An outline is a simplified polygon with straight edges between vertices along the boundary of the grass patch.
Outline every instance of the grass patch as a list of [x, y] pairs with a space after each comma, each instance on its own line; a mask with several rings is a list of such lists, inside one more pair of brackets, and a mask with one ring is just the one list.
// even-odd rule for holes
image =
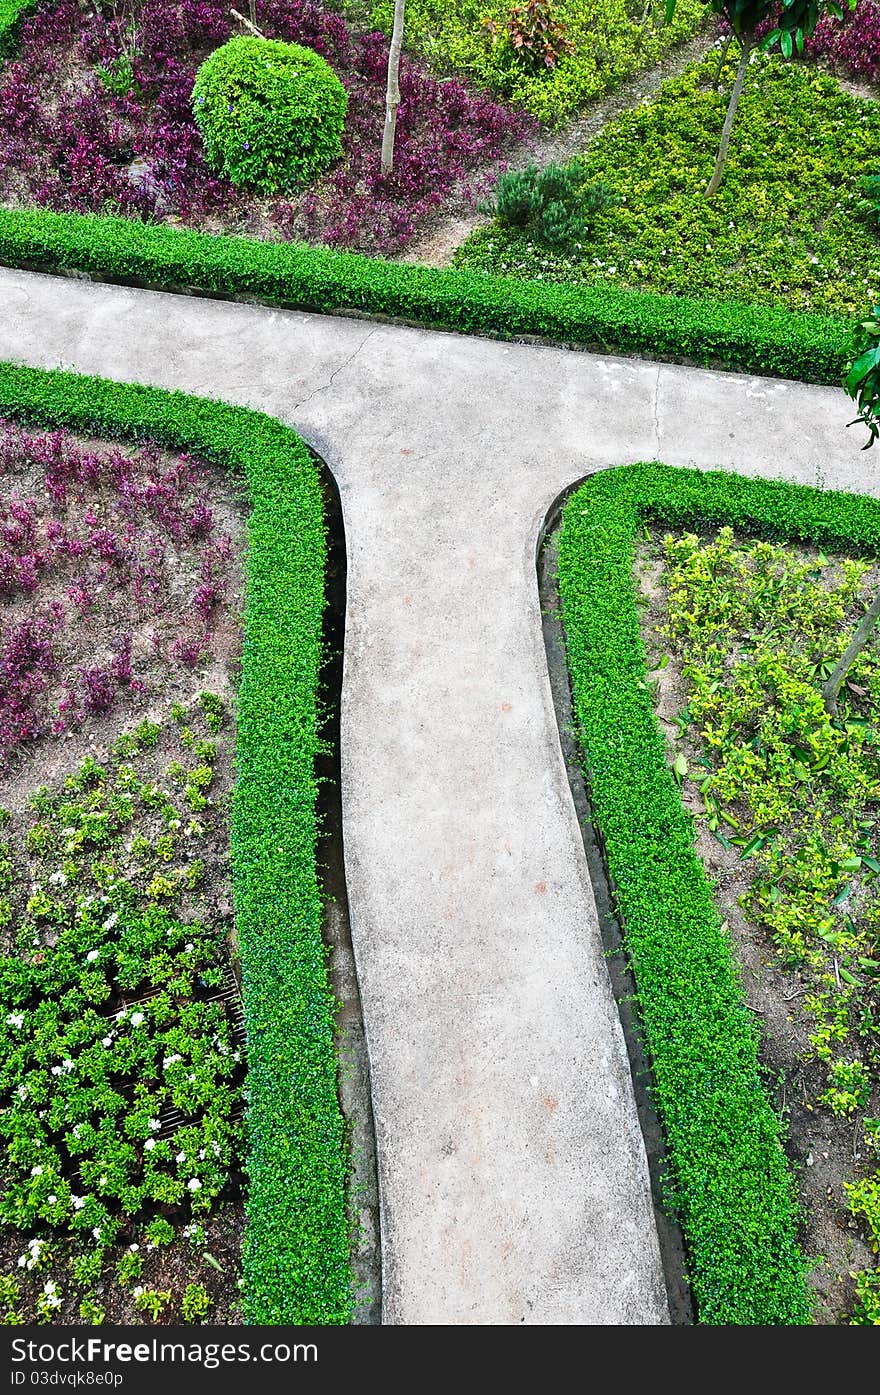
[[332, 1000], [328, 988], [315, 860], [316, 822], [314, 761], [317, 750], [316, 688], [320, 663], [325, 539], [319, 480], [308, 450], [293, 432], [261, 414], [179, 394], [5, 365], [0, 368], [0, 412], [29, 422], [131, 441], [150, 440], [244, 473], [250, 492], [247, 586], [231, 839], [235, 912], [242, 966], [248, 1058], [248, 1229], [244, 1257], [244, 1314], [247, 1321], [264, 1324], [346, 1323], [351, 1311], [348, 1228], [345, 1207], [346, 1166], [342, 1119], [337, 1099]]
[[835, 79], [810, 66], [759, 54], [752, 60], [736, 120], [723, 184], [713, 200], [702, 197], [713, 166], [735, 66], [728, 61], [719, 92], [712, 89], [719, 58], [715, 53], [665, 84], [656, 98], [620, 116], [593, 140], [581, 158], [585, 182], [601, 181], [616, 192], [622, 202], [593, 218], [588, 238], [560, 252], [520, 232], [496, 224], [478, 231], [457, 253], [456, 264], [494, 273], [578, 284], [610, 284], [633, 289], [778, 306], [800, 311], [848, 315], [874, 303], [880, 291], [880, 242], [875, 221], [858, 212], [860, 176], [880, 169], [880, 104], [845, 94]]

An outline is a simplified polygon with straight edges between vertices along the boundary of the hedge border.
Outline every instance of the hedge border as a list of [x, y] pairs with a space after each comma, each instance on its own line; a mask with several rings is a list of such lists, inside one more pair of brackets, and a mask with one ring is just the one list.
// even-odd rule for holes
[[[853, 334], [848, 320], [792, 312], [777, 308], [631, 292], [609, 287], [570, 287], [464, 271], [442, 270], [297, 244], [268, 243], [107, 216], [55, 213], [45, 210], [0, 209], [0, 264], [55, 273], [70, 273], [156, 289], [250, 299], [290, 308], [328, 313], [352, 311], [450, 331], [513, 339], [528, 337], [604, 352], [647, 356], [838, 386], [849, 360]], [[0, 59], [14, 47], [18, 21], [38, 0], [0, 0]]]
[[308, 448], [292, 430], [257, 412], [191, 396], [78, 375], [0, 364], [0, 412], [43, 427], [63, 427], [131, 441], [148, 438], [244, 473], [249, 485], [247, 581], [231, 837], [234, 898], [241, 954], [248, 1049], [248, 1224], [244, 1252], [244, 1311], [246, 1321], [267, 1326], [347, 1323], [352, 1305], [346, 1196], [347, 1162], [343, 1121], [337, 1096], [333, 1009], [321, 930], [322, 908], [315, 863], [317, 824], [314, 761], [319, 747], [316, 696], [321, 658], [326, 538], [319, 478]]
[[796, 313], [777, 308], [638, 293], [606, 286], [572, 287], [466, 271], [442, 270], [291, 243], [267, 243], [114, 217], [11, 209], [0, 210], [0, 264], [156, 289], [240, 299], [327, 314], [352, 312], [437, 329], [509, 339], [536, 339], [599, 352], [637, 355], [838, 386], [851, 354], [852, 326], [843, 319]]
[[745, 1006], [738, 970], [694, 842], [694, 827], [671, 773], [645, 679], [646, 661], [636, 611], [632, 564], [635, 533], [649, 519], [670, 527], [718, 525], [875, 555], [880, 554], [880, 500], [796, 485], [648, 463], [610, 469], [592, 476], [567, 499], [561, 520], [559, 578], [574, 706], [585, 771], [637, 987], [637, 1002], [654, 1074], [654, 1099], [666, 1133], [671, 1203], [679, 1216], [689, 1252], [689, 1271], [699, 1322], [714, 1324], [802, 1324], [810, 1321], [804, 1261], [797, 1246], [798, 1205], [782, 1145], [783, 1129], [760, 1082], [757, 1029]]

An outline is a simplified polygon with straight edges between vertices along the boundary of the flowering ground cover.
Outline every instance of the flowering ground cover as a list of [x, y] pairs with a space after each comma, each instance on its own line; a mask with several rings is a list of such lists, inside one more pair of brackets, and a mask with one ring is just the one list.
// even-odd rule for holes
[[603, 129], [580, 158], [586, 186], [599, 181], [617, 195], [617, 202], [591, 218], [587, 236], [559, 250], [519, 229], [494, 224], [478, 231], [456, 253], [456, 265], [522, 277], [579, 284], [610, 283], [627, 288], [847, 316], [874, 302], [880, 292], [880, 242], [876, 218], [862, 207], [862, 178], [880, 168], [880, 104], [847, 94], [833, 77], [807, 65], [756, 54], [749, 68], [722, 185], [712, 200], [704, 198], [733, 77], [730, 59], [719, 91], [713, 86], [719, 59], [714, 53], [662, 87], [657, 97], [626, 113]]
[[258, 23], [266, 36], [304, 45], [324, 55], [346, 87], [349, 99], [341, 162], [316, 183], [283, 196], [260, 197], [215, 175], [208, 167], [190, 103], [197, 68], [206, 55], [230, 37], [233, 20], [223, 0], [150, 0], [121, 7], [86, 9], [72, 0], [44, 5], [23, 24], [18, 54], [0, 74], [0, 199], [10, 205], [33, 204], [59, 210], [121, 213], [142, 218], [178, 221], [210, 231], [277, 239], [300, 239], [372, 251], [400, 250], [423, 218], [474, 170], [530, 136], [531, 121], [456, 80], [439, 80], [417, 62], [403, 58], [395, 167], [388, 177], [380, 174], [379, 153], [383, 122], [387, 40], [377, 32], [352, 34], [341, 15], [311, 0], [263, 0], [257, 7]]
[[0, 1126], [3, 1142], [0, 1260], [0, 1308], [5, 1321], [235, 1321], [241, 1268], [244, 1044], [233, 926], [228, 827], [234, 733], [229, 706], [240, 646], [242, 507], [233, 486], [193, 459], [147, 446], [129, 449], [1, 422], [0, 715], [3, 754], [0, 826]]

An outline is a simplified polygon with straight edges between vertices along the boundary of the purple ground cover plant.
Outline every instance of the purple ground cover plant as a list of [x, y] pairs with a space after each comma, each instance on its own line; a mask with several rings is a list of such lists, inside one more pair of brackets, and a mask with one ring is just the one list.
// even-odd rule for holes
[[237, 569], [232, 538], [219, 527], [211, 501], [211, 476], [206, 466], [186, 455], [168, 456], [149, 444], [128, 451], [112, 446], [89, 448], [65, 432], [33, 433], [0, 419], [0, 769], [28, 744], [51, 733], [57, 737], [124, 704], [131, 710], [144, 706], [171, 677], [178, 686], [186, 669], [214, 658], [218, 633], [230, 617], [230, 583]]
[[870, 82], [880, 82], [880, 0], [860, 0], [854, 12], [845, 11], [842, 21], [826, 18], [819, 21], [813, 38], [807, 42], [806, 51], [815, 56], [827, 59], [834, 68]]
[[406, 56], [401, 63], [395, 168], [387, 178], [380, 173], [379, 150], [383, 120], [387, 41], [380, 33], [352, 34], [340, 15], [311, 0], [257, 0], [258, 25], [267, 36], [307, 45], [327, 58], [350, 94], [342, 161], [314, 187], [283, 197], [259, 200], [209, 171], [189, 104], [196, 69], [209, 51], [230, 37], [232, 20], [226, 0], [135, 0], [124, 22], [110, 5], [81, 6], [74, 0], [43, 5], [24, 25], [20, 53], [0, 75], [0, 198], [9, 203], [34, 203], [61, 211], [115, 212], [147, 219], [167, 219], [206, 229], [288, 240], [298, 239], [386, 253], [403, 249], [420, 223], [455, 190], [475, 200], [494, 177], [506, 151], [531, 137], [536, 123], [456, 80], [439, 80]]

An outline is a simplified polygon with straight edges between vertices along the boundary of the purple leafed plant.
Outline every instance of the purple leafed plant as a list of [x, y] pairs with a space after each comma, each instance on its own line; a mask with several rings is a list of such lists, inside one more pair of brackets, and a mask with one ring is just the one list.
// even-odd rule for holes
[[[6, 483], [0, 498], [0, 767], [23, 745], [51, 731], [58, 736], [83, 721], [112, 711], [121, 700], [133, 708], [140, 696], [157, 690], [157, 666], [192, 666], [215, 656], [214, 634], [228, 612], [229, 584], [237, 566], [232, 538], [217, 529], [208, 469], [190, 456], [168, 457], [149, 444], [128, 452], [112, 446], [102, 450], [88, 449], [65, 432], [33, 433], [0, 418], [0, 474]], [[19, 492], [24, 480], [32, 497]]]
[[386, 178], [379, 167], [388, 42], [381, 34], [352, 35], [341, 15], [310, 0], [258, 0], [258, 24], [266, 36], [300, 43], [324, 55], [350, 94], [341, 162], [316, 185], [284, 197], [260, 200], [209, 171], [189, 105], [195, 73], [207, 53], [232, 35], [232, 19], [226, 0], [145, 0], [137, 7], [134, 33], [116, 20], [114, 7], [100, 2], [87, 11], [74, 0], [45, 4], [24, 24], [20, 55], [0, 76], [0, 199], [70, 211], [115, 212], [147, 219], [174, 217], [196, 227], [279, 239], [300, 239], [379, 252], [399, 251], [412, 237], [417, 225], [458, 186], [460, 195], [467, 190], [466, 176], [532, 135], [536, 123], [456, 81], [439, 81], [405, 55], [401, 63], [395, 167]]

